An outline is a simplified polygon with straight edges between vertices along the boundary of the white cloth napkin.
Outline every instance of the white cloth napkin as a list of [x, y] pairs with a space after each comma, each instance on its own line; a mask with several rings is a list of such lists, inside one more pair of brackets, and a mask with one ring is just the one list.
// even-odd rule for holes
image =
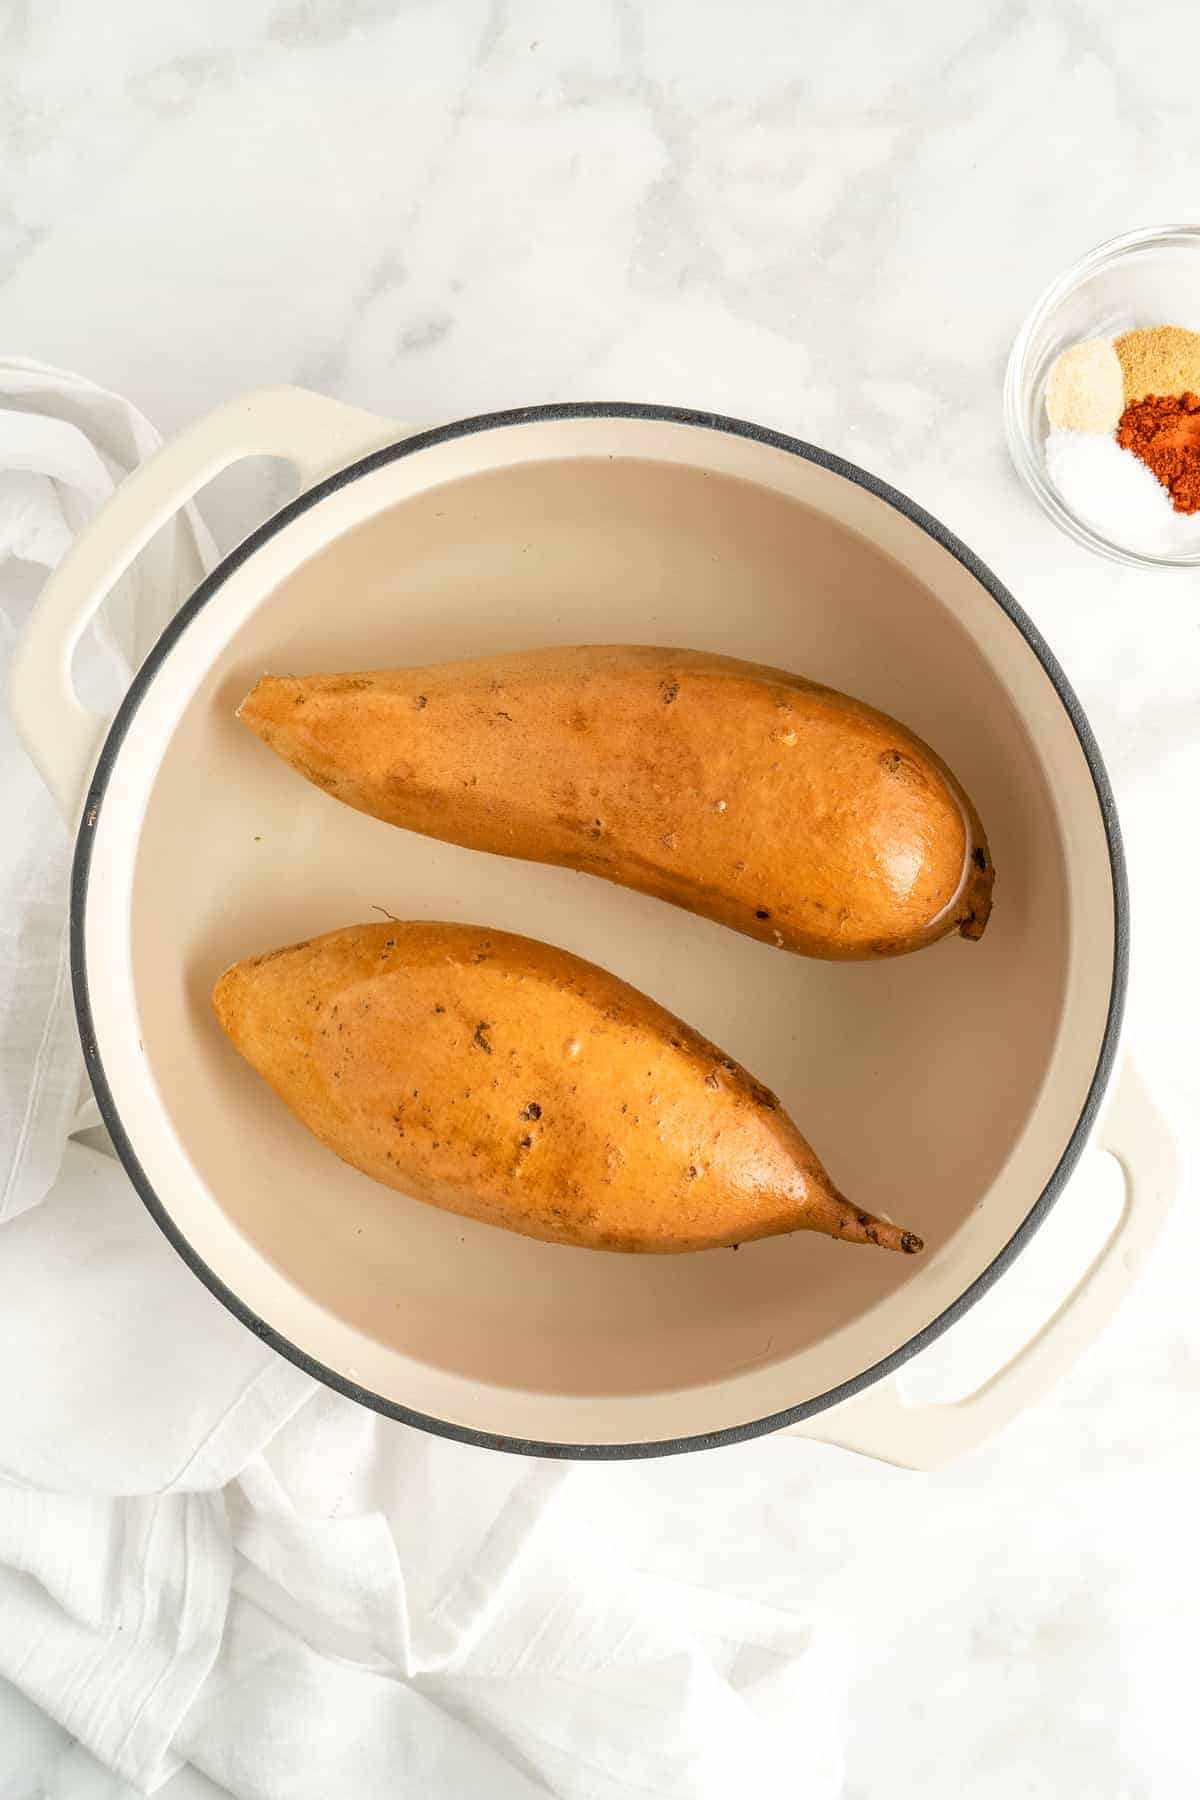
[[[119, 1780], [75, 1766], [75, 1791], [115, 1797], [168, 1785], [173, 1799], [373, 1800], [400, 1795], [504, 1800], [783, 1795], [819, 1800], [841, 1789], [837, 1649], [796, 1612], [706, 1587], [702, 1559], [677, 1542], [658, 1568], [631, 1469], [574, 1469], [456, 1446], [386, 1421], [318, 1387], [236, 1324], [173, 1254], [111, 1157], [69, 1136], [90, 1121], [71, 1010], [64, 934], [69, 840], [0, 707], [0, 1483], [0, 1676], [36, 1702]], [[153, 428], [127, 403], [59, 370], [0, 362], [0, 655], [5, 663], [44, 576], [118, 479], [158, 445]], [[192, 508], [156, 540], [106, 607], [78, 662], [81, 693], [108, 707], [182, 596], [183, 572], [214, 553]]]

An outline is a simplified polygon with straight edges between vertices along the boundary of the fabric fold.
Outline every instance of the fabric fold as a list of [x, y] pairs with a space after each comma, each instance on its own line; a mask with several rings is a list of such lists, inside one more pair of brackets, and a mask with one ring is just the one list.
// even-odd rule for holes
[[[398, 1793], [508, 1800], [725, 1797], [734, 1787], [832, 1800], [838, 1785], [836, 1707], [820, 1705], [801, 1753], [779, 1722], [814, 1692], [819, 1657], [805, 1619], [725, 1607], [716, 1591], [685, 1609], [623, 1539], [610, 1512], [598, 1529], [588, 1494], [614, 1494], [611, 1474], [481, 1451], [390, 1422], [322, 1388], [241, 1327], [175, 1254], [108, 1153], [85, 1091], [69, 990], [66, 912], [69, 838], [0, 705], [0, 787], [6, 806], [0, 857], [0, 1368], [0, 1731], [24, 1695], [64, 1732], [58, 1778], [70, 1795], [163, 1792], [172, 1800], [393, 1800]], [[0, 659], [5, 666], [42, 581], [120, 479], [157, 447], [157, 435], [136, 410], [78, 377], [12, 360], [0, 363]], [[191, 507], [155, 538], [111, 595], [76, 656], [75, 679], [87, 703], [107, 709], [215, 552]], [[655, 1503], [645, 1472], [621, 1471], [632, 1513]]]

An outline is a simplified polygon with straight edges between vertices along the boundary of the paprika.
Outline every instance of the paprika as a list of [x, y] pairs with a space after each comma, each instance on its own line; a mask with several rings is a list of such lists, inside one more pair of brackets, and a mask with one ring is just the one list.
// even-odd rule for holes
[[1185, 515], [1200, 511], [1200, 396], [1190, 390], [1178, 395], [1148, 395], [1124, 408], [1117, 431], [1119, 447], [1132, 451], [1145, 463], [1169, 493], [1174, 510]]

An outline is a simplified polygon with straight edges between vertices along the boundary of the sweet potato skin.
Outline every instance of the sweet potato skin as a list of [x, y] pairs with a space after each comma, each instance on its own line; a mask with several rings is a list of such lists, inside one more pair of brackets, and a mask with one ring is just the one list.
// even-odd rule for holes
[[804, 1229], [912, 1252], [921, 1240], [847, 1203], [772, 1093], [705, 1039], [646, 996], [597, 966], [534, 940], [469, 925], [396, 921], [354, 926], [238, 963], [221, 975], [212, 994], [217, 1018], [234, 1045], [318, 1139], [363, 1173], [425, 1202], [545, 1241], [612, 1251], [680, 1253]]
[[825, 959], [868, 959], [911, 952], [953, 931], [977, 939], [988, 922], [994, 871], [981, 821], [966, 794], [932, 750], [903, 726], [859, 701], [780, 670], [695, 651], [634, 646], [552, 648], [422, 668], [261, 680], [238, 710], [242, 721], [299, 772], [337, 798], [386, 822], [469, 847], [585, 871], [669, 901], [779, 948]]

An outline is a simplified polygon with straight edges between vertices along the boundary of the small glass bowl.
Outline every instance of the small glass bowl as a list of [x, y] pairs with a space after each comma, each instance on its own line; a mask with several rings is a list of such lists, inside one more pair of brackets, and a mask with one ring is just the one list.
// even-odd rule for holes
[[1131, 329], [1170, 323], [1200, 330], [1200, 226], [1168, 225], [1140, 229], [1105, 242], [1072, 266], [1042, 294], [1016, 337], [1007, 366], [1003, 402], [1007, 440], [1013, 463], [1046, 513], [1075, 541], [1112, 560], [1141, 567], [1200, 567], [1200, 539], [1195, 550], [1160, 553], [1131, 548], [1070, 510], [1048, 476], [1045, 459], [1045, 389], [1050, 368], [1061, 351], [1082, 339], [1114, 336]]

